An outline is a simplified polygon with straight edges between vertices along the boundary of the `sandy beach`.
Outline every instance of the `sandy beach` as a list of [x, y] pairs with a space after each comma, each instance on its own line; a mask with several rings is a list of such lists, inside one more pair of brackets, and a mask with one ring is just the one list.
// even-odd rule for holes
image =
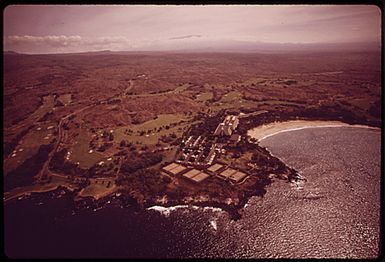
[[297, 130], [308, 128], [333, 127], [354, 127], [379, 129], [380, 128], [371, 127], [363, 125], [353, 125], [338, 121], [326, 121], [316, 120], [312, 121], [302, 120], [294, 120], [290, 121], [280, 122], [275, 122], [264, 125], [259, 126], [248, 131], [249, 136], [256, 139], [260, 141], [268, 137], [275, 135], [279, 133]]

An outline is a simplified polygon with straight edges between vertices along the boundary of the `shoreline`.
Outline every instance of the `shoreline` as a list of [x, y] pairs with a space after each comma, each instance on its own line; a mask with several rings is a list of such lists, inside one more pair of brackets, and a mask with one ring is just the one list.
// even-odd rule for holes
[[[258, 139], [257, 143], [266, 138], [280, 133], [310, 128], [333, 127], [351, 127], [372, 129], [377, 130], [381, 130], [380, 128], [357, 124], [353, 125], [338, 121], [312, 120], [289, 120], [291, 121], [273, 122], [258, 126], [248, 130], [247, 134], [254, 138]], [[212, 209], [218, 211], [224, 211], [229, 213], [230, 217], [237, 219], [239, 215], [238, 211], [246, 206], [251, 196], [243, 198], [240, 204], [235, 206], [224, 203], [219, 203], [208, 201], [201, 203], [194, 202], [190, 203], [183, 201], [169, 201], [168, 203], [162, 204], [154, 202], [147, 206], [143, 206], [143, 209], [157, 211], [162, 214], [167, 216], [176, 209], [183, 208], [191, 208], [195, 209], [200, 207]], [[4, 197], [4, 203], [17, 197], [32, 193], [43, 193], [56, 190], [61, 186], [65, 187], [71, 191], [75, 189], [67, 185], [52, 185], [51, 187], [47, 187], [43, 189], [30, 189], [16, 194], [11, 197]], [[90, 194], [82, 195], [84, 188], [78, 194], [77, 199], [83, 199], [91, 198], [96, 202], [102, 201], [102, 200], [114, 195], [118, 189], [116, 186], [113, 190], [109, 190], [109, 192], [102, 195], [96, 195]], [[306, 180], [306, 178], [301, 177], [293, 177], [288, 180]], [[270, 155], [275, 156], [270, 152], [269, 150]], [[292, 169], [289, 165], [288, 167]]]
[[[13, 199], [25, 196], [25, 195], [29, 195], [32, 193], [44, 193], [51, 192], [56, 190], [60, 187], [63, 187], [67, 189], [72, 192], [73, 192], [77, 189], [74, 187], [69, 186], [71, 185], [61, 184], [63, 185], [58, 184], [56, 185], [51, 185], [47, 187], [43, 188], [29, 188], [22, 190], [22, 188], [18, 188], [21, 189], [20, 192], [13, 193], [13, 194], [10, 192], [4, 192], [3, 197], [3, 203], [5, 203]], [[31, 186], [34, 187], [36, 186]]]
[[339, 121], [312, 120], [292, 120], [288, 121], [278, 122], [274, 122], [266, 124], [250, 129], [247, 133], [250, 137], [255, 139], [259, 142], [269, 137], [280, 133], [293, 131], [311, 128], [339, 127], [365, 128], [369, 129], [382, 130], [379, 128], [370, 126], [355, 124], [354, 125]]

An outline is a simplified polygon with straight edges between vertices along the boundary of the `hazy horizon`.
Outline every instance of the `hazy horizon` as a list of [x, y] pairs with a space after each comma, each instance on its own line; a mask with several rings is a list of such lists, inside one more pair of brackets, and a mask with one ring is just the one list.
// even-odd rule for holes
[[344, 48], [379, 48], [381, 41], [381, 22], [380, 11], [376, 6], [360, 5], [227, 5], [220, 6], [206, 5], [131, 5], [122, 6], [110, 5], [106, 6], [74, 5], [11, 5], [4, 10], [4, 50], [30, 54], [49, 53], [71, 53], [107, 50], [114, 51], [167, 51], [190, 50], [226, 51], [291, 50], [306, 48], [311, 50], [320, 46]]

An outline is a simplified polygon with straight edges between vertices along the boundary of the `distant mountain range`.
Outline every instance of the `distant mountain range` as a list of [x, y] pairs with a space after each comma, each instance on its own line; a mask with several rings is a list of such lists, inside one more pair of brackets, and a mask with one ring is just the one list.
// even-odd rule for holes
[[20, 55], [21, 53], [16, 52], [12, 51], [4, 51], [3, 54], [6, 55]]
[[[344, 51], [348, 52], [363, 51], [381, 51], [381, 44], [376, 42], [337, 43], [277, 43], [255, 42], [246, 41], [224, 40], [221, 41], [217, 40], [215, 41], [199, 41], [195, 42], [179, 41], [158, 44], [144, 48], [140, 48], [124, 51], [116, 51], [106, 50], [96, 51], [78, 52], [75, 54], [90, 55], [121, 54], [148, 52], [239, 52], [243, 53], [258, 52], [264, 53], [297, 52], [307, 52], [334, 51], [339, 52]], [[4, 51], [3, 55], [18, 55], [23, 54], [13, 51]], [[61, 53], [64, 55], [70, 53]]]
[[169, 47], [161, 46], [156, 49], [161, 50], [176, 50], [180, 51], [221, 52], [276, 52], [299, 51], [379, 51], [381, 47], [380, 43], [371, 42], [349, 43], [310, 43], [306, 44], [302, 43], [273, 43], [259, 42], [237, 41], [232, 40], [230, 41], [215, 41], [197, 42], [189, 45], [188, 43], [177, 43]]

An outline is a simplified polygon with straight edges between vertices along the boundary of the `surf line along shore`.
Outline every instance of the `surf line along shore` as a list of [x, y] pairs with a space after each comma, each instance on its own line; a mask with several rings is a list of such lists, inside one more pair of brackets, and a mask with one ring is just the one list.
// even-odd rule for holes
[[345, 127], [366, 128], [380, 130], [378, 127], [374, 127], [363, 125], [353, 125], [338, 121], [309, 120], [292, 120], [290, 121], [278, 122], [274, 122], [256, 127], [249, 130], [247, 134], [252, 138], [257, 139], [258, 142], [266, 138], [280, 133], [298, 130], [309, 128], [334, 127]]

